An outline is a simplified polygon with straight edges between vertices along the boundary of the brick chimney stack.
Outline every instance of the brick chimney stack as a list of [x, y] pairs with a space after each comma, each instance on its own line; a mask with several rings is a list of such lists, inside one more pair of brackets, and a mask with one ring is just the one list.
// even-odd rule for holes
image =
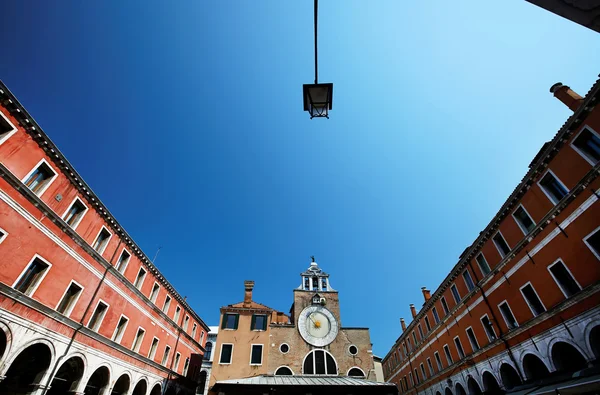
[[410, 308], [413, 319], [416, 318], [417, 313], [415, 308], [414, 304], [410, 304]]
[[425, 301], [426, 304], [431, 297], [431, 291], [427, 289], [425, 288], [427, 287], [423, 287], [421, 288]]
[[404, 318], [400, 318], [400, 321], [403, 332], [406, 331], [407, 326], [406, 325]]
[[245, 280], [247, 281], [244, 281], [245, 292], [244, 299], [244, 304], [250, 304], [252, 301], [252, 294], [254, 285], [254, 281], [249, 280]]
[[583, 102], [583, 98], [578, 94], [572, 90], [571, 90], [569, 86], [564, 85], [559, 82], [550, 87], [550, 92], [554, 94], [554, 96], [573, 111], [575, 112]]

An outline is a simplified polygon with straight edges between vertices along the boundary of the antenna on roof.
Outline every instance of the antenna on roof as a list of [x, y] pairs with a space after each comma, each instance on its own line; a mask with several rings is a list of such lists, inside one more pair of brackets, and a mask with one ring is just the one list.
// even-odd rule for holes
[[153, 264], [155, 264], [155, 262], [159, 253], [162, 248], [162, 246], [159, 246], [157, 251], [155, 255], [153, 260], [152, 261]]

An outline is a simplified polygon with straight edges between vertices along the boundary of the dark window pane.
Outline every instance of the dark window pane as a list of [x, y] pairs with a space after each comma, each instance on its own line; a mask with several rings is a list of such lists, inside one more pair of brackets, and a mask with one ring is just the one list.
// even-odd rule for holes
[[226, 324], [225, 328], [228, 329], [235, 329], [236, 319], [236, 314], [226, 314]]
[[262, 345], [253, 345], [252, 348], [251, 363], [254, 364], [261, 364], [262, 362]]
[[335, 362], [333, 358], [330, 354], [326, 354], [327, 368], [327, 374], [330, 375], [337, 375], [337, 368]]
[[573, 145], [579, 149], [592, 163], [596, 164], [600, 159], [600, 138], [587, 129], [584, 129], [574, 141]]
[[82, 288], [75, 284], [76, 283], [71, 283], [68, 289], [56, 310], [63, 315], [72, 305]]
[[324, 374], [326, 373], [325, 368], [325, 353], [322, 351], [316, 351], [314, 352], [315, 358], [315, 373], [318, 374]]
[[535, 228], [535, 224], [524, 209], [520, 206], [514, 213], [514, 216], [521, 228], [526, 234], [530, 232]]
[[305, 358], [304, 365], [304, 370], [303, 368], [304, 374], [314, 374], [314, 359], [313, 361], [314, 354], [310, 354]]
[[441, 298], [441, 303], [444, 310], [445, 314], [448, 314], [449, 313], [449, 309], [447, 304], [445, 298]]
[[507, 323], [508, 329], [512, 329], [518, 326], [516, 320], [513, 315], [507, 303], [502, 303], [499, 307], [501, 312]]
[[549, 171], [539, 182], [542, 187], [551, 198], [554, 204], [558, 203], [568, 192], [563, 185], [559, 183], [559, 182]]
[[220, 363], [231, 363], [232, 349], [233, 345], [227, 344], [222, 345], [222, 350], [220, 358]]
[[43, 273], [48, 267], [48, 265], [36, 258], [30, 265], [26, 271], [16, 285], [15, 284], [15, 289], [25, 294], [27, 294], [32, 291], [39, 279]]
[[466, 272], [463, 272], [463, 277], [468, 290], [471, 291], [473, 290], [475, 286], [471, 277], [470, 273], [468, 271], [464, 271]]
[[451, 286], [451, 291], [456, 303], [458, 304], [460, 302], [461, 298], [456, 286], [454, 285]]
[[476, 260], [484, 276], [488, 274], [491, 270], [484, 256], [480, 253], [476, 258]]
[[490, 341], [494, 341], [496, 338], [495, 332], [494, 330], [491, 322], [487, 316], [484, 316], [481, 320], [482, 324], [487, 335]]
[[462, 345], [459, 339], [460, 338], [455, 338], [454, 341], [458, 352], [459, 358], [464, 358], [465, 354], [464, 353], [464, 349], [463, 351]]
[[537, 296], [532, 286], [528, 285], [522, 289], [522, 292], [528, 302], [529, 305], [533, 311], [535, 317], [536, 316], [544, 312], [545, 310], [540, 300]]
[[500, 233], [496, 233], [493, 238], [494, 243], [498, 249], [502, 257], [504, 257], [510, 252], [510, 248], [503, 237]]
[[593, 234], [586, 239], [586, 242], [600, 259], [600, 229]]
[[436, 308], [433, 308], [432, 311], [436, 324], [439, 323], [440, 319], [437, 311]]
[[580, 287], [568, 271], [565, 266], [562, 262], [558, 262], [557, 264], [553, 265], [550, 269], [556, 280], [563, 291], [569, 297], [580, 291]]

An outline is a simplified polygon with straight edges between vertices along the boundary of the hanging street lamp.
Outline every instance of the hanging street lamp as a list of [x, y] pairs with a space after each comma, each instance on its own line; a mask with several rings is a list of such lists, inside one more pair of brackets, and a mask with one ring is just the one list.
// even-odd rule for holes
[[318, 83], [318, 65], [317, 42], [317, 31], [318, 9], [318, 0], [314, 0], [314, 28], [315, 74], [315, 79], [314, 84], [303, 84], [303, 93], [304, 111], [308, 111], [311, 117], [311, 119], [317, 117], [322, 117], [329, 118], [328, 111], [332, 109], [332, 101], [333, 83]]

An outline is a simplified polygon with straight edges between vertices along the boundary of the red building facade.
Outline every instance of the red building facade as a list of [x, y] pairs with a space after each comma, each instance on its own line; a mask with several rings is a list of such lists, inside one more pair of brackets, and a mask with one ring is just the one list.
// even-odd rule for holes
[[115, 219], [51, 141], [4, 85], [0, 82], [0, 394], [113, 394], [156, 395], [184, 388], [199, 367], [190, 366], [191, 360], [201, 360], [209, 328], [157, 269]]
[[530, 165], [527, 173], [489, 224], [461, 255], [458, 262], [435, 292], [422, 288], [425, 302], [419, 312], [411, 304], [412, 320], [408, 326], [401, 320], [403, 332], [383, 360], [385, 380], [395, 383], [402, 393], [450, 394], [511, 392], [529, 388], [526, 392], [553, 381], [558, 388], [575, 376], [582, 380], [593, 373], [600, 362], [600, 181], [600, 110], [597, 105], [600, 95], [599, 80], [584, 98], [561, 84], [555, 84], [550, 91], [574, 112], [552, 140], [545, 143]]

